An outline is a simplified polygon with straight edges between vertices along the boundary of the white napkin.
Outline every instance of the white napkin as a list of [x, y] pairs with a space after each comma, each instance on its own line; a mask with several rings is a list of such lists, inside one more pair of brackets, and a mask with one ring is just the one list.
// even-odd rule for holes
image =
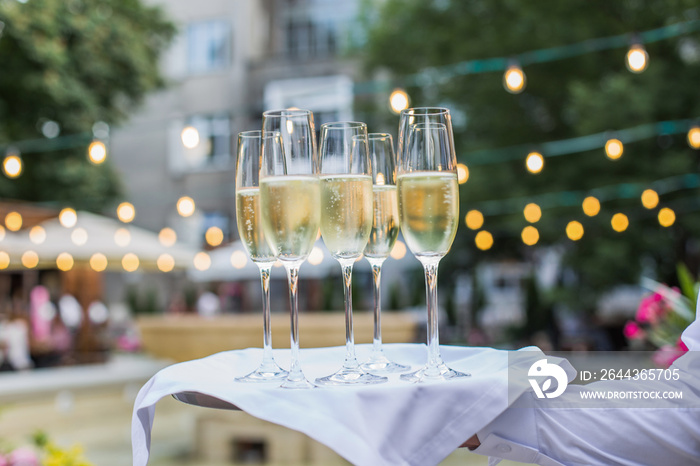
[[[388, 383], [356, 387], [327, 387], [304, 390], [281, 389], [273, 384], [254, 384], [234, 382], [234, 378], [247, 374], [256, 368], [262, 357], [262, 349], [256, 348], [218, 353], [202, 359], [176, 364], [161, 370], [142, 387], [136, 399], [132, 421], [133, 465], [138, 466], [147, 465], [156, 402], [163, 397], [184, 392], [195, 392], [211, 396], [235, 405], [253, 416], [299, 431], [328, 446], [353, 464], [362, 465], [430, 465], [438, 463], [507, 408], [519, 396], [530, 388], [526, 379], [508, 382], [508, 365], [513, 366], [515, 358], [525, 371], [531, 364], [545, 355], [533, 346], [516, 352], [482, 348], [441, 346], [441, 354], [446, 363], [457, 371], [470, 372], [472, 376], [440, 383], [414, 384], [401, 381], [398, 374], [390, 375]], [[341, 367], [346, 347], [301, 349], [301, 366], [309, 380], [331, 374]], [[419, 368], [425, 364], [427, 350], [424, 344], [384, 344], [384, 351], [390, 359]], [[275, 350], [275, 358], [282, 367], [289, 367], [289, 350]], [[357, 355], [360, 362], [368, 357], [372, 345], [357, 345]], [[570, 374], [573, 370], [565, 360], [558, 361]]]

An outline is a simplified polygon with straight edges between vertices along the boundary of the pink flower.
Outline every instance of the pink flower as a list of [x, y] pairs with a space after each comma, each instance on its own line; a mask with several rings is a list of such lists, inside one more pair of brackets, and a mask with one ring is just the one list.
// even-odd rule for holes
[[652, 361], [659, 367], [663, 368], [667, 368], [677, 359], [685, 353], [686, 351], [680, 350], [676, 347], [672, 345], [664, 345], [656, 351], [654, 353], [652, 356]]
[[6, 457], [5, 456], [0, 454], [0, 466], [9, 466], [9, 463]]
[[623, 333], [626, 338], [631, 339], [640, 339], [644, 337], [645, 333], [643, 329], [634, 321], [628, 321], [623, 328]]
[[662, 295], [659, 293], [654, 293], [642, 299], [638, 308], [636, 316], [636, 320], [643, 323], [646, 322], [654, 323], [670, 311], [670, 309], [664, 300]]
[[15, 466], [40, 466], [39, 460], [35, 452], [31, 449], [24, 447], [15, 449], [10, 455], [9, 458], [10, 465]]

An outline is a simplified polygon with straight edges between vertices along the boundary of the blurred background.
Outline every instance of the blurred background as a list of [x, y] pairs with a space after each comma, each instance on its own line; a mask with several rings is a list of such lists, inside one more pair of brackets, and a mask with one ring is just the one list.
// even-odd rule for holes
[[[234, 183], [237, 133], [260, 127], [263, 110], [296, 107], [313, 110], [316, 124], [340, 120], [364, 120], [372, 132], [397, 133], [399, 111], [409, 106], [446, 106], [452, 113], [460, 183], [460, 225], [454, 245], [440, 265], [441, 343], [512, 348], [535, 344], [546, 350], [609, 351], [654, 350], [653, 363], [663, 367], [687, 350], [677, 336], [693, 318], [699, 266], [700, 2], [688, 0], [570, 0], [558, 2], [413, 0], [0, 0], [0, 158], [0, 449], [1, 458], [39, 457], [58, 464], [130, 465], [130, 414], [138, 388], [163, 366], [225, 350], [262, 345], [259, 272], [237, 240]], [[235, 413], [200, 410], [165, 399], [157, 405], [151, 464], [344, 464], [343, 460], [303, 435]], [[341, 270], [320, 241], [300, 272], [301, 347], [343, 345]], [[383, 270], [384, 342], [425, 342], [425, 300], [422, 269], [400, 238]], [[356, 342], [372, 342], [372, 276], [366, 260], [355, 266]], [[287, 287], [281, 267], [272, 274], [273, 346], [288, 347]], [[485, 464], [487, 460], [457, 451], [444, 464]]]

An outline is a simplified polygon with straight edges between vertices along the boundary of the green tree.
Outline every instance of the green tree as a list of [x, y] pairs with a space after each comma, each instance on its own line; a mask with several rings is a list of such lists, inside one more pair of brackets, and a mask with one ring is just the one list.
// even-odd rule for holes
[[[656, 218], [657, 210], [644, 210], [639, 199], [642, 187], [661, 179], [698, 172], [698, 154], [686, 144], [684, 134], [654, 137], [625, 145], [623, 157], [614, 162], [607, 159], [602, 149], [546, 159], [545, 168], [539, 175], [528, 174], [523, 163], [528, 147], [537, 148], [541, 143], [669, 120], [690, 119], [700, 116], [700, 94], [696, 91], [700, 76], [700, 45], [698, 32], [646, 44], [650, 59], [648, 70], [634, 75], [623, 65], [627, 49], [623, 47], [523, 67], [528, 80], [524, 93], [513, 95], [503, 89], [502, 71], [474, 74], [445, 73], [444, 66], [469, 60], [512, 56], [523, 52], [578, 43], [589, 39], [629, 34], [700, 18], [697, 0], [642, 1], [572, 0], [564, 2], [525, 2], [514, 0], [387, 0], [368, 3], [366, 62], [369, 72], [388, 71], [394, 84], [405, 85], [414, 106], [446, 105], [454, 111], [457, 158], [470, 167], [470, 180], [460, 188], [462, 219], [469, 209], [482, 208], [486, 215], [485, 228], [495, 236], [494, 248], [482, 253], [474, 247], [475, 232], [461, 226], [452, 251], [446, 258], [444, 270], [469, 267], [479, 260], [518, 256], [527, 257], [533, 249], [522, 244], [519, 233], [527, 225], [521, 210], [531, 200], [544, 198], [542, 219], [536, 224], [540, 234], [539, 245], [562, 244], [566, 250], [565, 260], [578, 278], [570, 296], [577, 309], [592, 310], [599, 293], [621, 283], [635, 283], [646, 264], [653, 264], [662, 280], [673, 280], [676, 262], [683, 259], [698, 269], [700, 216], [696, 215], [698, 188], [662, 193], [661, 204], [675, 208], [678, 221], [670, 228], [661, 228]], [[581, 210], [582, 196], [599, 188], [623, 183], [635, 183], [619, 186], [601, 198], [601, 213], [589, 218]], [[570, 220], [579, 220], [586, 230], [583, 238], [575, 243], [565, 237], [565, 227]], [[610, 219], [615, 212], [624, 212], [630, 219], [630, 228], [621, 234], [611, 230]], [[522, 144], [522, 153], [508, 160], [494, 161], [494, 149]], [[420, 85], [408, 77], [428, 68], [437, 68], [436, 79]], [[375, 120], [383, 125], [387, 113]]]
[[[92, 136], [92, 127], [97, 122], [117, 125], [151, 91], [165, 85], [158, 69], [158, 58], [173, 36], [175, 29], [158, 7], [146, 7], [138, 0], [1, 0], [0, 5], [0, 61], [3, 65], [0, 75], [0, 148], [6, 150], [20, 140], [25, 170], [19, 178], [11, 179], [0, 176], [0, 197], [27, 200], [46, 203], [67, 204], [80, 208], [98, 211], [120, 194], [119, 180], [108, 162], [98, 166], [91, 164], [85, 155]], [[61, 135], [55, 139], [45, 138], [42, 130], [47, 122], [56, 122]]]

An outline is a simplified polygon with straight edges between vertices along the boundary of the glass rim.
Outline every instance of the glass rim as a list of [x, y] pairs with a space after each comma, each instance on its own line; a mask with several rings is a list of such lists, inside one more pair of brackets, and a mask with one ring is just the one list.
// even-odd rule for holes
[[341, 129], [362, 128], [367, 128], [367, 124], [363, 122], [355, 121], [338, 121], [334, 122], [330, 122], [321, 124], [321, 129]]
[[278, 117], [301, 116], [306, 116], [312, 114], [312, 110], [302, 109], [277, 109], [273, 110], [267, 110], [262, 113], [263, 117]]
[[413, 116], [418, 115], [422, 116], [425, 115], [435, 115], [450, 114], [450, 110], [445, 107], [414, 107], [401, 110], [401, 115], [405, 115], [404, 114]]
[[382, 140], [386, 139], [393, 140], [393, 136], [389, 133], [383, 132], [376, 132], [374, 133], [368, 133], [368, 139], [375, 140]]
[[275, 131], [253, 130], [247, 130], [238, 133], [238, 138], [259, 138], [274, 137], [276, 132]]

